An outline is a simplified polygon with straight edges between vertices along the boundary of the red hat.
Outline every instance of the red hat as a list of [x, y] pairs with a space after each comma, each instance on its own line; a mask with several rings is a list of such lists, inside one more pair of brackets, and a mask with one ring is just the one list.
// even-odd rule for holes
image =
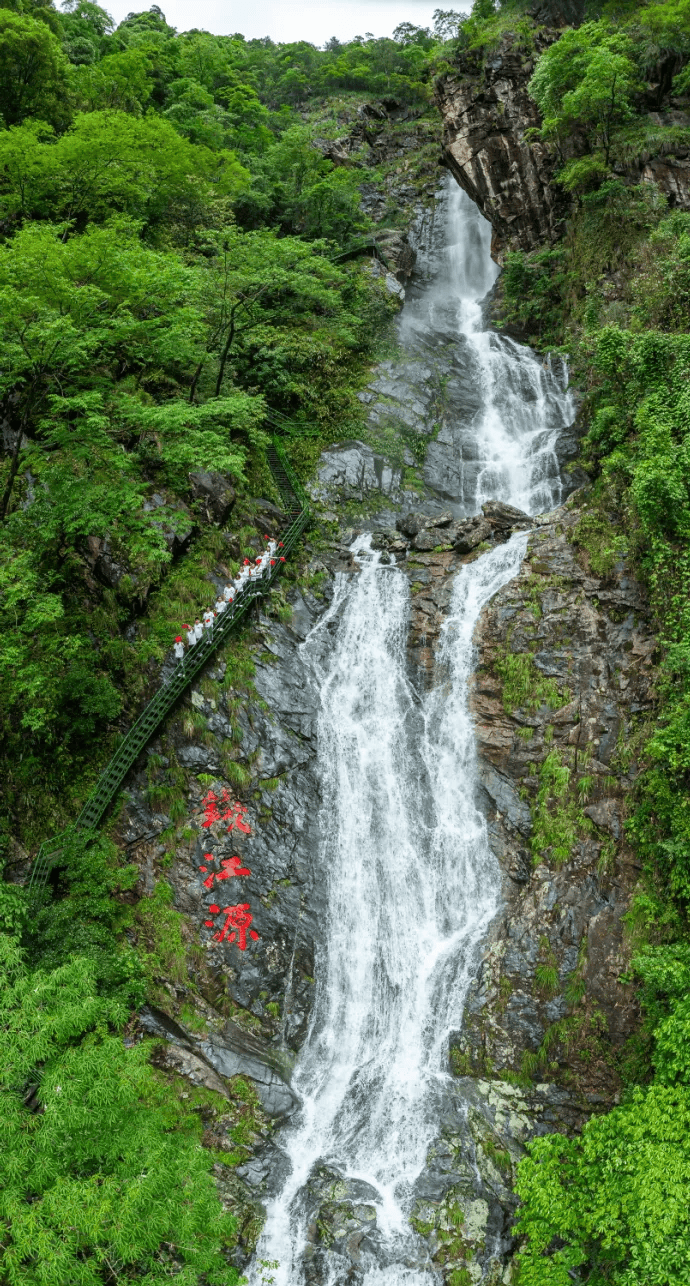
[[284, 547], [283, 544], [283, 542], [279, 542], [279, 547]]
[[285, 560], [284, 556], [280, 556], [280, 561], [284, 562]]
[[261, 562], [261, 556], [257, 556], [255, 560], [255, 561], [257, 564]]
[[246, 558], [244, 560], [244, 565], [248, 565], [249, 564], [249, 560], [250, 559]]
[[265, 533], [264, 535], [264, 539], [268, 540], [269, 538], [268, 534]]
[[275, 560], [273, 559], [270, 560], [270, 565], [273, 566], [275, 565]]
[[182, 642], [182, 640], [181, 636], [176, 636], [175, 641], [177, 643]]
[[192, 627], [189, 624], [183, 623], [182, 628], [189, 629]]

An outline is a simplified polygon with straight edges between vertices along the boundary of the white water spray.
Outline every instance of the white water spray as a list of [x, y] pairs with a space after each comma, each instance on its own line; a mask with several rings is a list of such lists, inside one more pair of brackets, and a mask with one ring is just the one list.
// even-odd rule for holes
[[[292, 1083], [304, 1103], [299, 1124], [285, 1132], [283, 1144], [293, 1168], [284, 1190], [271, 1206], [259, 1251], [260, 1258], [278, 1260], [276, 1286], [297, 1286], [308, 1218], [299, 1197], [315, 1164], [320, 1160], [377, 1190], [377, 1223], [392, 1262], [364, 1277], [366, 1283], [398, 1283], [413, 1248], [406, 1216], [411, 1186], [421, 1170], [435, 1129], [428, 1090], [442, 1073], [448, 1034], [459, 1025], [477, 947], [497, 906], [498, 872], [487, 842], [485, 822], [474, 803], [476, 769], [472, 726], [467, 706], [467, 681], [472, 669], [472, 631], [484, 603], [519, 570], [527, 539], [523, 534], [460, 570], [438, 657], [443, 679], [421, 709], [406, 676], [406, 641], [409, 605], [408, 580], [395, 568], [382, 568], [366, 537], [357, 542], [361, 571], [353, 584], [341, 574], [330, 614], [344, 610], [328, 675], [324, 678], [318, 738], [324, 793], [323, 861], [329, 890], [328, 949], [320, 969], [311, 1028]], [[411, 1283], [431, 1280], [425, 1272], [406, 1278]]]
[[491, 289], [500, 271], [490, 257], [491, 227], [465, 193], [452, 181], [439, 205], [436, 235], [444, 244], [420, 253], [419, 273], [427, 278], [423, 291], [403, 312], [401, 324], [402, 341], [423, 343], [428, 331], [461, 334], [467, 342], [468, 356], [481, 391], [481, 407], [464, 428], [462, 454], [468, 458], [463, 471], [462, 502], [468, 514], [476, 514], [486, 500], [502, 500], [530, 514], [542, 512], [561, 502], [562, 492], [556, 446], [559, 435], [574, 419], [575, 407], [567, 385], [567, 369], [562, 361], [553, 365], [549, 357], [540, 362], [530, 350], [509, 337], [484, 328], [481, 301]]
[[[305, 1188], [319, 1163], [367, 1186], [365, 1199], [377, 1212], [375, 1246], [360, 1265], [362, 1286], [429, 1286], [438, 1279], [408, 1221], [412, 1191], [435, 1133], [434, 1090], [444, 1079], [448, 1033], [458, 1029], [481, 941], [498, 907], [499, 873], [475, 799], [478, 769], [466, 691], [473, 664], [472, 633], [483, 606], [517, 573], [525, 553], [527, 535], [517, 535], [459, 571], [436, 659], [436, 685], [422, 703], [407, 678], [408, 580], [397, 567], [381, 565], [366, 536], [354, 544], [361, 570], [357, 577], [337, 576], [333, 604], [304, 646], [316, 664], [323, 628], [338, 621], [335, 644], [323, 676], [318, 740], [323, 796], [321, 860], [328, 890], [328, 916], [311, 1025], [291, 1083], [303, 1102], [299, 1116], [279, 1138], [291, 1169], [281, 1193], [271, 1202], [256, 1261], [276, 1261], [275, 1286], [303, 1286], [310, 1211]], [[534, 512], [557, 503], [561, 494], [546, 412], [555, 382], [528, 350], [481, 332], [479, 300], [495, 278], [484, 222], [470, 203], [459, 202], [457, 235], [449, 251], [454, 269], [419, 302], [402, 329], [432, 325], [450, 308], [483, 373], [483, 404], [473, 427], [480, 466], [466, 504], [475, 513], [477, 499], [498, 498]], [[331, 1252], [324, 1281], [333, 1286], [350, 1279], [351, 1261]], [[534, 393], [526, 410], [525, 388]], [[262, 1281], [258, 1266], [251, 1281]]]

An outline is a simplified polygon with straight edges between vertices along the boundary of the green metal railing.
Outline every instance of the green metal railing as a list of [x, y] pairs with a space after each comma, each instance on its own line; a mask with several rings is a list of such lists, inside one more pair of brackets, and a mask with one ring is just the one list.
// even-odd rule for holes
[[[191, 682], [257, 600], [268, 592], [280, 574], [281, 563], [276, 559], [275, 566], [266, 570], [260, 581], [248, 583], [240, 595], [175, 667], [170, 678], [156, 693], [118, 747], [87, 800], [75, 823], [65, 831], [42, 844], [33, 863], [29, 885], [30, 892], [36, 892], [46, 885], [50, 869], [58, 860], [66, 838], [76, 830], [95, 829], [101, 821], [108, 807], [119, 791], [125, 777], [141, 752]], [[268, 461], [289, 523], [281, 535], [285, 558], [295, 547], [310, 518], [307, 498], [288, 461], [279, 442], [275, 439], [267, 451]]]

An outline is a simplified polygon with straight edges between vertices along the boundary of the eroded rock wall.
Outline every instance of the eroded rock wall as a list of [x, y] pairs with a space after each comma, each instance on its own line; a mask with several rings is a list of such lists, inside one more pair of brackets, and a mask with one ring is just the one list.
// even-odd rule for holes
[[[577, 21], [564, 5], [553, 26], [548, 23], [534, 35], [532, 47], [528, 52], [513, 33], [507, 33], [492, 53], [471, 52], [458, 55], [453, 71], [442, 76], [436, 82], [435, 99], [443, 120], [443, 162], [493, 226], [492, 256], [501, 264], [509, 250], [531, 251], [554, 243], [562, 236], [571, 201], [553, 179], [563, 161], [553, 149], [528, 134], [542, 123], [539, 110], [526, 89], [539, 55], [559, 37], [562, 24]], [[655, 129], [654, 153], [643, 152], [636, 160], [612, 165], [624, 182], [654, 184], [673, 209], [690, 210], [690, 148], [674, 141], [672, 127], [687, 127], [688, 115], [666, 91], [660, 112], [659, 86], [651, 83], [640, 99], [641, 121]], [[584, 154], [588, 142], [575, 131], [562, 146], [565, 159]], [[533, 15], [543, 23], [551, 7], [544, 5]], [[660, 130], [669, 129], [669, 143], [661, 141]]]
[[530, 250], [558, 239], [568, 203], [553, 182], [556, 161], [546, 145], [526, 139], [526, 131], [542, 125], [538, 109], [526, 90], [538, 54], [558, 37], [558, 31], [551, 29], [537, 36], [535, 54], [526, 54], [513, 35], [505, 35], [496, 51], [483, 63], [477, 54], [460, 55], [454, 71], [438, 79], [435, 98], [444, 123], [443, 159], [453, 176], [493, 226], [492, 255], [500, 263], [506, 250]]

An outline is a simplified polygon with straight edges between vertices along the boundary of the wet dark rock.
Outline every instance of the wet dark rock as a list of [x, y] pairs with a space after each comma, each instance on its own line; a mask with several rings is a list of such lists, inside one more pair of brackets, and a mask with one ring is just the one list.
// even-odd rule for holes
[[[649, 626], [644, 596], [622, 561], [607, 578], [590, 575], [586, 558], [572, 538], [581, 512], [570, 502], [530, 535], [527, 556], [519, 576], [502, 589], [482, 615], [475, 635], [480, 657], [472, 694], [482, 788], [481, 806], [486, 814], [491, 844], [504, 872], [506, 909], [493, 929], [475, 987], [471, 990], [465, 1031], [457, 1047], [461, 1066], [519, 1072], [525, 1052], [537, 1054], [548, 1029], [566, 1013], [582, 1019], [581, 1035], [569, 1046], [555, 1044], [541, 1074], [610, 1104], [615, 1100], [619, 1084], [608, 1049], [618, 1049], [638, 1022], [632, 988], [620, 981], [627, 968], [629, 949], [623, 922], [638, 873], [623, 827], [637, 770], [620, 751], [635, 713], [651, 709], [654, 639]], [[532, 853], [539, 772], [548, 753], [571, 769], [570, 808], [579, 816], [568, 861], [553, 863], [549, 852]], [[532, 654], [534, 683], [548, 678], [562, 692], [562, 704], [534, 698], [526, 688], [523, 706], [506, 711], [496, 663], [507, 651]], [[545, 994], [538, 985], [536, 968], [547, 963], [557, 970], [558, 984]], [[564, 999], [570, 975], [580, 979], [581, 999], [572, 1010]], [[566, 805], [556, 798], [547, 805], [553, 815]], [[597, 1037], [588, 1043], [590, 1013]]]
[[538, 109], [526, 90], [537, 56], [560, 35], [559, 30], [543, 30], [535, 36], [535, 55], [525, 57], [511, 34], [503, 37], [495, 54], [479, 68], [472, 54], [459, 54], [453, 71], [437, 79], [436, 98], [444, 123], [443, 161], [494, 228], [494, 256], [499, 257], [508, 249], [530, 250], [557, 238], [568, 207], [568, 199], [553, 181], [558, 159], [545, 144], [525, 139], [526, 130], [542, 125]]
[[154, 1006], [147, 1005], [140, 1011], [138, 1022], [142, 1031], [165, 1041], [170, 1048], [166, 1051], [165, 1060], [168, 1065], [198, 1084], [227, 1096], [227, 1090], [222, 1080], [240, 1074], [250, 1077], [255, 1084], [262, 1106], [269, 1116], [281, 1117], [293, 1112], [298, 1102], [285, 1081], [286, 1062], [258, 1037], [245, 1031], [236, 1024], [229, 1021], [222, 1031], [203, 1038], [194, 1035], [175, 1020]]
[[236, 493], [229, 476], [220, 473], [199, 471], [189, 474], [193, 498], [198, 502], [199, 510], [207, 522], [224, 525], [232, 511], [236, 498]]
[[434, 549], [448, 541], [448, 532], [443, 528], [434, 527], [427, 527], [418, 533], [412, 540], [412, 547], [418, 551], [429, 551]]
[[86, 542], [86, 557], [88, 563], [101, 583], [112, 589], [117, 589], [123, 578], [127, 573], [127, 568], [123, 562], [117, 560], [111, 553], [111, 544], [108, 538], [89, 536]]
[[491, 537], [493, 530], [491, 523], [480, 516], [476, 516], [457, 525], [453, 532], [453, 547], [460, 553], [469, 553], [479, 545]]
[[377, 550], [383, 550], [394, 553], [403, 553], [409, 548], [409, 541], [402, 535], [397, 530], [388, 528], [376, 530], [373, 534], [371, 545], [372, 549]]
[[220, 1036], [215, 1034], [198, 1044], [200, 1051], [220, 1075], [227, 1078], [240, 1074], [248, 1076], [254, 1083], [264, 1111], [271, 1117], [281, 1117], [291, 1114], [298, 1105], [298, 1101], [278, 1069], [279, 1061], [266, 1043], [232, 1023], [228, 1023]]
[[376, 1224], [377, 1218], [374, 1202], [379, 1200], [379, 1192], [364, 1182], [347, 1178], [335, 1170], [319, 1164], [309, 1178], [304, 1197], [308, 1220], [307, 1242], [305, 1252], [305, 1275], [307, 1281], [315, 1283], [334, 1279], [328, 1273], [329, 1265], [340, 1264], [344, 1282], [362, 1281], [358, 1271], [366, 1265], [367, 1258], [376, 1256], [380, 1240]]
[[404, 534], [410, 537], [414, 537], [429, 524], [431, 520], [427, 514], [417, 511], [410, 511], [400, 516], [396, 521], [396, 528]]
[[518, 1205], [513, 1189], [516, 1167], [530, 1138], [559, 1130], [570, 1134], [580, 1128], [589, 1115], [600, 1107], [596, 1098], [574, 1100], [570, 1093], [547, 1083], [523, 1090], [498, 1080], [463, 1077], [439, 1090], [436, 1108], [440, 1131], [428, 1154], [427, 1166], [415, 1183], [412, 1225], [426, 1242], [433, 1268], [442, 1269], [445, 1282], [464, 1271], [472, 1281], [495, 1282], [512, 1280], [505, 1273], [505, 1263], [516, 1244], [512, 1229], [512, 1217]]
[[[198, 985], [202, 995], [222, 1012], [224, 1004], [250, 1016], [256, 1029], [246, 1035], [264, 1044], [239, 1046], [235, 1027], [211, 1035], [204, 1049], [197, 1039], [188, 1049], [224, 1077], [241, 1070], [253, 1079], [267, 1111], [275, 1115], [291, 1111], [295, 1101], [284, 1080], [286, 1067], [270, 1062], [265, 1049], [280, 1057], [301, 1045], [310, 1015], [314, 984], [314, 953], [325, 911], [325, 891], [316, 876], [320, 790], [314, 769], [315, 725], [319, 694], [299, 645], [329, 601], [296, 589], [291, 592], [294, 612], [290, 626], [260, 617], [255, 652], [255, 698], [236, 703], [231, 690], [212, 699], [204, 696], [196, 683], [167, 734], [165, 747], [154, 742], [160, 782], [164, 785], [171, 758], [188, 769], [186, 817], [174, 840], [174, 862], [165, 874], [173, 888], [175, 903], [199, 941], [205, 960]], [[170, 817], [156, 812], [148, 802], [149, 780], [143, 770], [131, 779], [119, 823], [119, 835], [140, 867], [143, 892], [154, 891], [159, 863], [169, 846], [159, 838], [172, 827]], [[200, 866], [209, 864], [207, 854], [215, 861], [237, 854], [250, 872], [223, 900], [249, 902], [258, 940], [248, 941], [246, 952], [213, 938], [214, 928], [203, 927], [214, 894], [208, 892]], [[218, 794], [225, 788], [233, 798], [239, 791], [223, 775], [223, 746], [251, 776], [251, 789], [246, 794], [251, 835], [228, 835], [221, 823], [204, 830], [202, 802], [210, 777]], [[188, 710], [203, 714], [208, 736], [189, 742], [184, 730]], [[225, 673], [222, 658], [212, 664], [217, 681]], [[321, 644], [327, 651], [332, 635], [326, 630]], [[206, 773], [205, 786], [196, 779]]]
[[484, 516], [494, 529], [500, 531], [510, 531], [530, 528], [533, 524], [532, 520], [528, 514], [506, 503], [497, 501], [490, 501], [483, 504], [482, 509]]
[[414, 269], [416, 258], [416, 252], [410, 243], [407, 234], [395, 229], [376, 230], [375, 240], [389, 267], [399, 281], [404, 282], [408, 280]]
[[433, 513], [417, 510], [413, 510], [402, 514], [396, 521], [396, 529], [409, 537], [415, 537], [428, 528], [444, 528], [449, 526], [453, 521], [454, 516], [451, 511], [443, 511], [439, 513]]
[[597, 803], [583, 808], [584, 815], [592, 820], [598, 828], [609, 832], [617, 841], [621, 835], [620, 812], [620, 801], [613, 799], [602, 799]]
[[270, 534], [277, 534], [285, 524], [286, 520], [286, 515], [280, 508], [268, 500], [261, 498], [252, 498], [252, 506], [260, 511], [269, 527]]
[[[534, 34], [534, 52], [527, 56], [512, 32], [504, 35], [490, 58], [480, 62], [473, 52], [459, 52], [452, 70], [436, 80], [436, 101], [444, 122], [443, 163], [493, 226], [492, 255], [500, 263], [508, 250], [531, 251], [560, 239], [570, 207], [569, 198], [553, 177], [563, 161], [584, 153], [586, 140], [575, 131], [566, 142], [563, 155], [528, 134], [542, 124], [539, 111], [527, 88], [538, 56], [561, 35], [564, 13], [581, 11], [581, 0], [570, 0], [562, 5], [545, 0], [533, 10], [541, 27]], [[657, 143], [657, 156], [644, 155], [627, 173], [627, 178], [652, 183], [664, 194], [671, 208], [690, 209], [690, 162], [686, 149]], [[672, 112], [652, 113], [656, 129], [673, 128]], [[554, 14], [553, 22], [540, 15]]]

